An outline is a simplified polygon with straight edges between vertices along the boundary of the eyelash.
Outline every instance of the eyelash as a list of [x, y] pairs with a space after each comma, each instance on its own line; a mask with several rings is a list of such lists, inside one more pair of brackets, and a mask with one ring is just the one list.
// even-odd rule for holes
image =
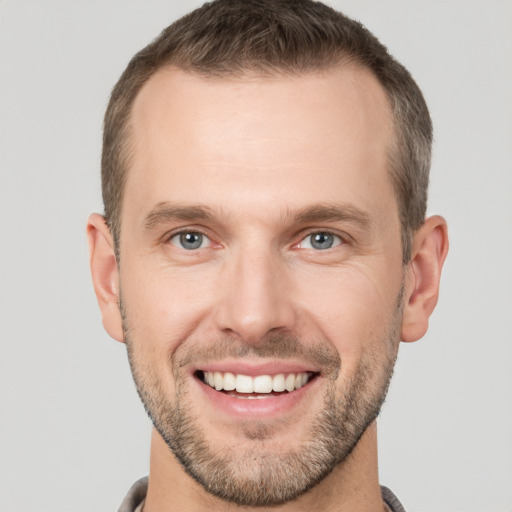
[[319, 252], [328, 251], [329, 249], [333, 249], [346, 243], [346, 238], [340, 234], [327, 230], [316, 230], [312, 230], [305, 234], [301, 239], [298, 244], [294, 244], [294, 248], [299, 248], [304, 242], [310, 238], [315, 235], [325, 235], [330, 236], [334, 238], [333, 246], [322, 249], [315, 249], [314, 247], [304, 248], [310, 250], [314, 250], [315, 252]]
[[[200, 229], [183, 229], [177, 232], [174, 232], [165, 237], [164, 241], [184, 250], [192, 252], [196, 250], [210, 247], [211, 245], [215, 243], [209, 235]], [[303, 235], [299, 242], [293, 245], [292, 248], [296, 249], [301, 248], [301, 246], [306, 240], [311, 239], [312, 236], [317, 235], [321, 235], [333, 237], [334, 241], [332, 246], [324, 248], [306, 247], [305, 249], [317, 252], [321, 252], [329, 250], [345, 244], [346, 242], [346, 237], [328, 230], [313, 230]], [[178, 242], [173, 244], [173, 240], [188, 234], [199, 235], [207, 239], [209, 243], [207, 247], [200, 247], [205, 242], [202, 239], [200, 246], [186, 249], [182, 244]]]
[[181, 249], [191, 252], [200, 248], [204, 248], [205, 247], [200, 247], [193, 249], [188, 249], [182, 246], [172, 243], [173, 239], [179, 239], [181, 236], [189, 234], [199, 235], [205, 238], [209, 241], [209, 246], [214, 243], [209, 235], [203, 231], [199, 229], [183, 229], [179, 231], [171, 233], [164, 238], [165, 243], [170, 243]]

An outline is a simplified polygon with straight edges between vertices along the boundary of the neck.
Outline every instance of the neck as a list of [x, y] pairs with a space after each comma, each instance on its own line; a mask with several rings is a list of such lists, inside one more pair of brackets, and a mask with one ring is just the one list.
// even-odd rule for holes
[[[346, 512], [357, 510], [361, 512], [381, 512], [385, 509], [382, 501], [378, 479], [377, 462], [377, 439], [375, 421], [365, 432], [351, 454], [318, 484], [294, 501], [271, 508], [275, 512], [311, 512], [315, 511]], [[150, 474], [148, 492], [143, 512], [190, 512], [200, 510], [209, 510], [209, 512], [220, 512], [226, 510], [226, 502], [208, 493], [184, 471], [159, 434], [153, 429], [151, 445]], [[240, 507], [230, 503], [229, 511], [261, 512], [262, 508]]]

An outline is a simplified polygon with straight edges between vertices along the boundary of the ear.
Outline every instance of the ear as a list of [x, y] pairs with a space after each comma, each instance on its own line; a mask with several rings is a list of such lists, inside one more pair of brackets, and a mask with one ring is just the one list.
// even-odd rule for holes
[[102, 316], [103, 325], [108, 334], [116, 340], [122, 342], [123, 338], [122, 320], [119, 307], [119, 275], [113, 240], [109, 229], [103, 216], [97, 214], [93, 214], [88, 218], [87, 229], [91, 272], [94, 288]]
[[448, 250], [448, 237], [446, 220], [439, 216], [434, 216], [427, 219], [423, 225], [415, 234], [413, 240], [412, 257], [406, 269], [406, 279], [401, 339], [407, 342], [415, 341], [423, 337], [428, 328], [429, 318], [435, 308], [438, 298], [441, 272]]

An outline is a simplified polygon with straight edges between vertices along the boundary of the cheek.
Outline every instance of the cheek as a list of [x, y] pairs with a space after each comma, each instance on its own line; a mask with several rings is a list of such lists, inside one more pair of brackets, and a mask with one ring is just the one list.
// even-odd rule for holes
[[142, 340], [160, 354], [165, 353], [172, 354], [175, 350], [196, 328], [212, 306], [212, 292], [204, 288], [208, 280], [203, 277], [191, 276], [189, 272], [172, 272], [164, 268], [151, 268], [151, 270], [131, 269], [127, 266], [121, 280], [121, 290], [130, 329], [135, 337]]
[[328, 283], [324, 286], [303, 285], [302, 290], [302, 303], [306, 314], [320, 331], [320, 335], [330, 342], [337, 350], [344, 364], [353, 367], [361, 360], [365, 352], [380, 349], [377, 343], [388, 337], [396, 314], [397, 299], [400, 288], [400, 279], [382, 278], [387, 274], [381, 273], [377, 274], [367, 268], [351, 267], [332, 272], [323, 282]]

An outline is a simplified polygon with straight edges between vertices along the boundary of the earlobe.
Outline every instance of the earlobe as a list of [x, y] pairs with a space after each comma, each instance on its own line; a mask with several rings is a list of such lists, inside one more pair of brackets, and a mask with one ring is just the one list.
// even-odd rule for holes
[[427, 219], [423, 225], [414, 235], [412, 257], [407, 267], [401, 339], [407, 342], [415, 341], [421, 338], [427, 331], [429, 319], [436, 305], [438, 298], [441, 272], [448, 250], [448, 238], [446, 221], [441, 216], [434, 216]]
[[119, 308], [119, 276], [113, 240], [108, 227], [103, 216], [97, 214], [93, 214], [88, 218], [87, 229], [91, 272], [94, 288], [102, 316], [104, 328], [110, 336], [118, 341], [123, 342], [122, 320]]

